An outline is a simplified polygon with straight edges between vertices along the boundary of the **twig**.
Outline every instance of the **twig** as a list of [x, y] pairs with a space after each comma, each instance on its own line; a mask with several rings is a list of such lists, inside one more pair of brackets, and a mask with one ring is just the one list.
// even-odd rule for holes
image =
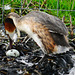
[[64, 15], [62, 18], [62, 22], [64, 23], [65, 17]]
[[47, 0], [44, 0], [44, 1], [41, 6], [41, 9], [44, 5], [44, 3], [45, 5]]
[[26, 10], [25, 9], [27, 9], [31, 3], [33, 1], [31, 0], [30, 1], [28, 5], [27, 3], [27, 5], [23, 12], [22, 13]]
[[34, 70], [34, 72], [35, 72], [39, 75], [43, 75], [39, 72], [37, 71], [39, 70]]
[[73, 10], [74, 4], [74, 0], [72, 6], [71, 10]]
[[[10, 38], [4, 37], [0, 37], [0, 39], [8, 39]], [[18, 39], [22, 39], [26, 37], [18, 37]]]
[[73, 28], [72, 23], [71, 14], [70, 17], [70, 25], [71, 33], [70, 33], [73, 39]]
[[[23, 42], [27, 43], [31, 38], [28, 38], [28, 35], [24, 38], [24, 40], [22, 41], [22, 44]], [[27, 38], [28, 38], [28, 39]], [[27, 40], [26, 39], [27, 39]]]
[[5, 5], [7, 5], [15, 0], [12, 0]]
[[34, 50], [31, 52], [35, 52], [40, 51], [40, 47], [39, 49]]
[[75, 39], [74, 37], [73, 39], [69, 39], [70, 41], [74, 41]]
[[26, 1], [26, 0], [24, 0], [24, 2], [22, 6], [23, 9]]
[[26, 8], [28, 8], [32, 1], [32, 0], [29, 2], [29, 5], [28, 3]]
[[34, 6], [34, 9], [36, 9], [36, 5], [35, 4], [31, 2], [32, 6]]

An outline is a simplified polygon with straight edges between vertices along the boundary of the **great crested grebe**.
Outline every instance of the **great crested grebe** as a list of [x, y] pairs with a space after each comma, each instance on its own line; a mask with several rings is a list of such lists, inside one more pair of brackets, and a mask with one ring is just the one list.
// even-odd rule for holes
[[[31, 12], [24, 16], [20, 17], [17, 15], [17, 13], [12, 12], [7, 15], [7, 18], [9, 18], [13, 20], [15, 27], [13, 26], [11, 24], [11, 27], [13, 27], [13, 32], [16, 26], [16, 28], [17, 28], [21, 31], [22, 31], [26, 32], [29, 36], [30, 37], [33, 39], [42, 50], [44, 53], [44, 54], [55, 53], [53, 54], [58, 53], [62, 53], [68, 51], [69, 51], [69, 50], [71, 47], [69, 45], [67, 37], [68, 33], [68, 31], [64, 23], [58, 18], [54, 16], [48, 14], [44, 12], [38, 11], [31, 11]], [[6, 30], [8, 27], [5, 27]], [[9, 26], [8, 24], [7, 26]]]

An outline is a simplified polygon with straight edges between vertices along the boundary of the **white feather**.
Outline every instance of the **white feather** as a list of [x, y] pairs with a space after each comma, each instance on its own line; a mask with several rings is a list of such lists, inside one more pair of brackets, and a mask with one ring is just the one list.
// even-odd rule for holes
[[64, 52], [69, 51], [70, 47], [62, 46], [59, 45], [54, 48], [58, 50], [55, 52], [53, 52], [54, 54], [59, 53], [57, 54], [62, 53], [66, 53]]
[[7, 33], [13, 41], [16, 42], [17, 38], [17, 34], [16, 34], [14, 30], [14, 32], [10, 32], [6, 31], [6, 35]]

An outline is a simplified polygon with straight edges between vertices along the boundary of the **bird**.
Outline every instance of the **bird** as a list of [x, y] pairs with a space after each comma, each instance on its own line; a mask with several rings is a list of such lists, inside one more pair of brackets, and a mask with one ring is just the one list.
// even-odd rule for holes
[[[5, 30], [8, 37], [9, 37], [10, 45], [9, 46], [11, 50], [12, 46], [13, 41], [16, 42], [17, 38], [17, 34], [15, 32], [16, 28], [12, 19], [10, 18], [5, 17], [7, 18], [4, 20], [4, 22]], [[19, 15], [16, 16], [21, 17]]]
[[[21, 31], [26, 32], [24, 33], [28, 34], [28, 36], [34, 40], [39, 47], [40, 47], [44, 54], [49, 54], [53, 53], [51, 54], [63, 53], [70, 50], [71, 48], [68, 41], [68, 36], [67, 38], [68, 34], [68, 30], [66, 26], [59, 18], [44, 12], [40, 11], [32, 11], [30, 12], [24, 16], [20, 17], [18, 17], [18, 14], [14, 12], [9, 13], [7, 16], [7, 18], [8, 18], [12, 19], [15, 26], [15, 27]], [[5, 28], [7, 28], [6, 26]]]

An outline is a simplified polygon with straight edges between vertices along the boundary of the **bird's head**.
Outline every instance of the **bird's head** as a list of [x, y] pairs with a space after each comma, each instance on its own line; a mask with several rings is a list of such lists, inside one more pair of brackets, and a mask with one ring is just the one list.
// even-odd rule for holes
[[5, 20], [4, 21], [5, 30], [7, 35], [8, 35], [10, 42], [10, 48], [12, 48], [12, 44], [14, 41], [15, 43], [17, 39], [17, 35], [15, 31], [16, 27], [14, 23], [12, 18], [15, 18], [15, 14], [17, 18], [20, 17], [20, 16], [13, 12], [11, 13], [10, 13], [7, 15]]
[[20, 17], [17, 13], [13, 12], [9, 13], [6, 17], [7, 18], [11, 18], [13, 20], [15, 18], [19, 18]]

